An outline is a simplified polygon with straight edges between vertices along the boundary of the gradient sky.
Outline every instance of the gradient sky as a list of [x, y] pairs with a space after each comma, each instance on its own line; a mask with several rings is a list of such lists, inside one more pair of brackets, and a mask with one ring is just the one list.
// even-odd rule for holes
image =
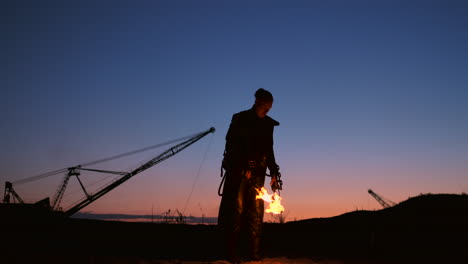
[[[68, 1], [3, 1], [0, 8], [1, 18], [1, 123], [0, 182], [12, 181], [168, 141], [215, 127], [217, 131], [177, 155], [136, 176], [84, 209], [87, 212], [140, 214], [178, 209], [188, 215], [216, 216], [220, 200], [217, 194], [220, 167], [227, 129], [233, 114], [251, 107], [256, 89], [262, 87], [274, 93], [275, 102], [269, 115], [281, 123], [275, 130], [275, 152], [284, 183], [282, 194], [288, 220], [333, 216], [358, 209], [381, 209], [380, 205], [366, 192], [369, 188], [393, 202], [400, 202], [423, 193], [468, 193], [468, 1], [273, 1]], [[33, 202], [55, 194], [63, 174], [14, 187], [26, 201]], [[166, 149], [162, 149], [94, 167], [115, 170], [129, 170], [150, 159]], [[84, 198], [75, 179], [71, 179], [63, 204], [73, 202], [72, 195]], [[105, 176], [82, 174], [84, 183], [106, 182]]]

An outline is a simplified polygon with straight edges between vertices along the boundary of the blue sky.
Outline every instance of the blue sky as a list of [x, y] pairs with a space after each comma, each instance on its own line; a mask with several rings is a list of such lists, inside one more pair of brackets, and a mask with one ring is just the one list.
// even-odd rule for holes
[[[283, 195], [291, 219], [330, 216], [356, 209], [374, 209], [380, 206], [367, 193], [368, 187], [397, 202], [422, 193], [468, 193], [468, 106], [468, 4], [464, 1], [260, 1], [251, 2], [205, 1], [83, 1], [76, 2], [46, 1], [11, 1], [2, 4], [2, 79], [1, 152], [2, 181], [19, 179], [163, 142], [215, 127], [217, 131], [190, 148], [130, 181], [84, 210], [107, 213], [146, 213], [152, 204], [157, 204], [160, 211], [193, 205], [192, 214], [216, 215], [220, 197], [216, 195], [225, 136], [232, 114], [251, 107], [256, 89], [262, 87], [272, 92], [275, 99], [270, 115], [282, 124], [275, 131], [275, 151], [285, 183]], [[52, 196], [61, 180], [61, 176], [46, 183], [35, 182], [21, 190], [31, 201], [46, 195]], [[123, 168], [131, 167], [154, 154], [118, 163]]]

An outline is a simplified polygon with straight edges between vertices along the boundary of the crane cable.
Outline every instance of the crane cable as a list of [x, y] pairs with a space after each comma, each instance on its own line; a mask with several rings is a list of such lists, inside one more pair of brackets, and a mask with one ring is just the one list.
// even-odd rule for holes
[[[212, 136], [211, 139], [206, 151], [203, 159], [197, 174], [195, 182], [193, 183], [192, 190], [187, 200], [186, 205], [187, 206], [189, 200], [194, 189], [197, 180], [201, 170], [202, 164], [203, 164], [205, 159], [206, 159], [206, 155], [210, 147], [212, 140]], [[159, 144], [162, 146], [164, 144], [170, 144], [176, 142], [181, 141], [185, 139], [194, 137], [195, 136], [201, 134], [199, 133], [195, 133], [195, 134], [171, 141], [168, 143]], [[89, 187], [97, 184], [113, 176], [114, 175], [111, 175], [88, 185], [85, 187]], [[109, 181], [105, 184], [101, 185], [98, 189], [99, 190], [104, 187], [117, 180], [115, 177]], [[78, 189], [67, 195], [64, 196], [66, 197], [70, 197], [71, 195], [80, 191], [80, 189]], [[82, 199], [77, 201], [70, 206], [70, 208], [82, 201], [84, 200]], [[140, 152], [153, 148], [154, 146], [150, 147], [148, 147], [144, 149], [140, 149], [142, 150], [137, 152]], [[84, 170], [90, 171], [94, 171], [99, 172], [99, 170], [90, 169], [86, 169]], [[126, 154], [131, 153], [138, 153], [136, 152], [138, 151], [134, 151], [125, 153]], [[102, 159], [102, 161], [106, 161], [110, 159], [111, 158], [105, 158], [107, 159]], [[112, 174], [122, 174], [119, 172], [114, 172]], [[88, 165], [86, 166], [93, 165], [91, 162], [85, 165]], [[125, 154], [119, 154], [121, 155], [112, 156], [116, 157], [124, 155]], [[143, 162], [143, 163], [138, 166], [138, 167], [142, 165], [147, 162]], [[126, 171], [134, 169], [128, 169], [131, 167], [128, 167]], [[96, 164], [96, 162], [93, 163]], [[104, 171], [107, 172], [109, 171]], [[127, 174], [129, 173], [128, 171]], [[184, 210], [185, 212], [185, 207]]]
[[187, 136], [181, 138], [158, 144], [144, 148], [132, 151], [102, 159], [82, 164], [83, 167], [94, 165], [100, 163], [106, 162], [112, 160], [135, 154], [149, 150], [167, 145], [180, 141], [190, 138], [200, 133], [195, 133], [195, 134]]
[[[149, 150], [167, 145], [180, 141], [190, 138], [201, 133], [196, 133], [191, 135], [180, 138], [151, 146], [136, 150], [120, 154], [90, 162], [84, 163], [80, 166], [88, 166], [109, 161], [127, 156], [135, 154]], [[45, 173], [34, 176], [21, 179], [16, 181], [12, 181], [13, 184], [18, 185], [34, 181], [55, 175], [67, 172], [68, 168], [61, 169]]]
[[12, 181], [13, 184], [18, 185], [37, 180], [55, 175], [65, 173], [68, 169], [66, 168], [62, 168], [64, 169], [61, 169], [49, 172], [26, 178], [21, 179], [16, 181]]
[[200, 173], [204, 163], [205, 163], [206, 157], [209, 150], [211, 146], [212, 141], [214, 136], [212, 135], [210, 139], [207, 147], [197, 173], [194, 181], [192, 185], [190, 193], [188, 197], [187, 198], [184, 208], [182, 212], [182, 215], [185, 215], [185, 211], [188, 205], [194, 190], [196, 184], [199, 178]]

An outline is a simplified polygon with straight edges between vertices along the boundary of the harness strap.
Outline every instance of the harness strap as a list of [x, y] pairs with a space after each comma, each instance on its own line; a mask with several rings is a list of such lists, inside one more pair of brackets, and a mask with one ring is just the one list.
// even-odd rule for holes
[[218, 191], [218, 195], [220, 196], [224, 195], [223, 194], [221, 190], [225, 180], [226, 176], [226, 174], [223, 174], [223, 168], [221, 165], [220, 173], [220, 177], [222, 177], [222, 180], [219, 186]]

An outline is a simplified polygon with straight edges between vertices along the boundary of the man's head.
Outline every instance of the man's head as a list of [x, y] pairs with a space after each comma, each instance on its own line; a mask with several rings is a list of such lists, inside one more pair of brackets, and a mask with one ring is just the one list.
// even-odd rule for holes
[[272, 94], [268, 91], [262, 88], [260, 88], [256, 91], [255, 96], [255, 101], [254, 108], [256, 113], [258, 117], [263, 118], [267, 115], [268, 111], [271, 109], [273, 102], [273, 98]]

